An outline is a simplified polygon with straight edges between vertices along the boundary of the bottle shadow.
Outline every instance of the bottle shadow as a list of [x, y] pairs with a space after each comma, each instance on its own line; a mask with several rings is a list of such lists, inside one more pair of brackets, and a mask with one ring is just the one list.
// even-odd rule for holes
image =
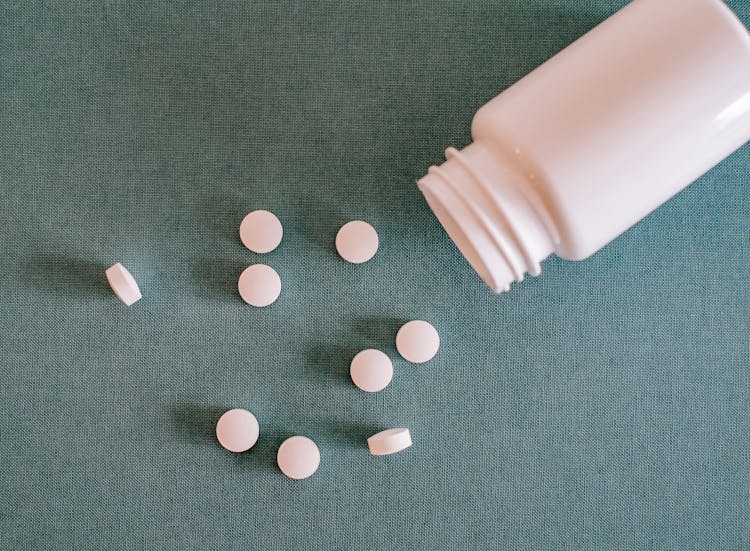
[[[265, 14], [250, 2], [239, 7], [239, 20], [253, 22], [263, 32], [246, 34], [273, 46], [271, 54], [300, 62], [280, 68], [277, 63], [254, 64], [251, 69], [239, 69], [235, 47], [213, 48], [210, 64], [205, 64], [205, 43], [216, 45], [211, 29], [201, 27], [193, 42], [180, 46], [158, 43], [145, 56], [141, 47], [125, 48], [128, 67], [153, 77], [152, 86], [163, 86], [158, 100], [131, 107], [132, 112], [115, 113], [128, 123], [138, 154], [152, 154], [153, 143], [168, 143], [181, 169], [179, 187], [192, 214], [186, 223], [196, 232], [204, 232], [224, 246], [223, 255], [241, 257], [238, 228], [244, 214], [256, 208], [287, 209], [279, 214], [286, 233], [298, 235], [335, 256], [334, 240], [337, 229], [348, 220], [361, 217], [375, 224], [385, 220], [399, 232], [392, 239], [399, 248], [421, 247], [441, 231], [414, 184], [449, 144], [459, 146], [468, 138], [471, 116], [478, 106], [602, 20], [608, 14], [546, 7], [530, 2], [482, 6], [458, 5], [440, 0], [434, 9], [425, 9], [419, 27], [444, 29], [443, 39], [436, 44], [430, 33], [415, 32], [414, 25], [393, 25], [388, 34], [398, 40], [372, 45], [390, 53], [380, 67], [373, 69], [369, 58], [346, 58], [330, 43], [330, 14], [313, 4], [288, 15], [290, 27], [303, 29], [303, 40], [317, 55], [308, 63], [301, 63], [307, 54], [281, 36], [276, 26], [263, 24]], [[206, 288], [211, 295], [232, 296], [234, 283], [210, 266], [211, 260], [198, 259], [194, 270], [197, 286]], [[362, 69], [362, 86], [347, 79], [319, 79], [319, 63], [330, 64], [332, 59]], [[165, 201], [157, 208], [127, 214], [134, 224], [157, 229], [171, 213], [172, 202]], [[373, 5], [370, 10], [343, 8], [338, 16], [357, 11], [354, 30], [383, 24], [383, 14]], [[143, 136], [155, 113], [200, 131], [178, 136], [165, 127]], [[123, 97], [144, 97], [140, 78], [120, 78]], [[130, 184], [134, 196], [154, 193], [153, 180], [138, 179]], [[311, 85], [303, 90], [279, 85], [293, 78], [309, 79]], [[404, 75], [401, 59], [406, 54], [413, 70]], [[283, 117], [268, 117], [286, 104]], [[529, 49], [529, 37], [541, 37], [534, 48]], [[398, 6], [387, 11], [404, 9], [404, 22], [412, 9]], [[225, 86], [216, 86], [210, 75], [222, 78]], [[317, 105], [316, 109], [297, 109], [298, 104]], [[366, 86], [369, 78], [373, 84], [390, 81], [387, 86]], [[307, 24], [312, 16], [323, 26]], [[246, 86], [248, 79], [247, 70], [255, 86]], [[195, 152], [213, 153], [204, 158]]]

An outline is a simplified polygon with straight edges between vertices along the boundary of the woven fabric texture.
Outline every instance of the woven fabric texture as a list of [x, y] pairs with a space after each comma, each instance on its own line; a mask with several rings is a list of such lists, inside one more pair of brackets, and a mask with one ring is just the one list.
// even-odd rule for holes
[[[445, 235], [414, 184], [447, 147], [468, 144], [471, 117], [477, 108], [625, 4], [624, 0], [535, 0], [374, 2], [26, 1], [0, 4], [0, 289], [0, 549], [478, 550], [505, 549], [652, 550], [738, 550], [750, 547], [749, 292], [750, 149], [746, 146], [587, 262], [547, 261], [542, 274], [497, 297], [484, 286]], [[356, 267], [338, 259], [332, 243], [338, 226], [351, 219], [369, 220], [380, 232], [381, 248], [373, 261]], [[378, 347], [394, 358], [394, 381], [384, 392], [368, 396], [350, 384], [347, 365], [358, 349]], [[442, 348], [434, 361], [409, 365], [394, 350], [395, 331], [408, 319], [429, 319], [441, 332]], [[250, 453], [230, 454], [217, 445], [213, 432], [219, 414], [234, 406], [255, 412], [262, 435]], [[278, 444], [292, 434], [306, 434], [321, 447], [321, 468], [307, 481], [289, 481], [274, 466]], [[241, 269], [259, 261], [277, 268], [284, 284], [280, 299], [268, 309], [253, 309], [240, 301], [235, 287]], [[257, 256], [242, 247], [237, 232], [243, 214], [258, 207], [274, 211], [284, 223], [284, 241], [275, 252]], [[409, 426], [415, 446], [393, 457], [370, 457], [364, 439], [380, 429]], [[103, 271], [119, 260], [139, 281], [144, 298], [129, 309], [115, 299]], [[730, 0], [729, 5], [750, 25], [750, 3]]]

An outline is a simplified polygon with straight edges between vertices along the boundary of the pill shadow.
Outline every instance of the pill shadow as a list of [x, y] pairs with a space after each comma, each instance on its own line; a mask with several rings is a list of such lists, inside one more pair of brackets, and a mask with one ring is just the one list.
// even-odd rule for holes
[[286, 226], [292, 231], [305, 236], [317, 248], [336, 256], [335, 243], [336, 235], [341, 226], [347, 222], [358, 217], [352, 214], [348, 214], [332, 204], [314, 196], [310, 196], [302, 208], [298, 210]]
[[309, 364], [314, 371], [334, 378], [339, 381], [342, 385], [352, 385], [349, 373], [349, 369], [352, 358], [362, 349], [352, 342], [343, 345], [339, 344], [321, 343], [314, 343], [308, 347], [307, 356], [307, 360]]
[[170, 408], [169, 415], [172, 425], [178, 437], [203, 444], [216, 443], [215, 430], [216, 424], [221, 415], [231, 408], [219, 406], [208, 406], [203, 404], [191, 403], [174, 405]]
[[315, 428], [315, 438], [317, 438], [320, 445], [332, 448], [358, 448], [367, 449], [367, 439], [371, 436], [385, 429], [383, 426], [372, 423], [354, 423], [347, 421], [333, 421], [326, 419], [321, 419], [316, 421]]
[[251, 211], [260, 208], [269, 208], [262, 205], [250, 205], [247, 200], [239, 194], [230, 194], [214, 196], [205, 193], [200, 195], [200, 200], [193, 203], [194, 217], [199, 230], [207, 229], [215, 236], [230, 242], [236, 242], [238, 251], [242, 250], [239, 235], [239, 227], [245, 215]]
[[370, 343], [365, 347], [374, 347], [386, 352], [393, 352], [395, 349], [395, 341], [396, 335], [401, 326], [411, 320], [403, 318], [379, 316], [355, 319], [352, 323], [352, 328], [354, 333], [365, 343]]
[[24, 274], [24, 283], [38, 290], [52, 294], [58, 294], [62, 292], [72, 292], [78, 294], [105, 296], [112, 295], [105, 273], [109, 265], [73, 256], [62, 254], [43, 254], [28, 259], [25, 265]]
[[230, 301], [238, 299], [237, 282], [241, 273], [251, 262], [242, 263], [235, 260], [211, 259], [197, 261], [191, 270], [191, 274], [198, 289], [197, 295], [223, 299]]
[[273, 428], [268, 428], [261, 426], [258, 440], [254, 446], [246, 452], [237, 454], [236, 459], [237, 464], [243, 467], [251, 470], [255, 470], [280, 473], [277, 464], [276, 456], [281, 443], [288, 438], [295, 435], [290, 432]]
[[[174, 404], [169, 411], [170, 420], [175, 433], [180, 439], [203, 446], [220, 446], [216, 438], [215, 428], [220, 417], [231, 408], [227, 406], [212, 406], [196, 403]], [[248, 452], [236, 453], [228, 452], [230, 460], [241, 466], [255, 469], [276, 470], [276, 453], [281, 443], [293, 434], [287, 432], [261, 426], [258, 441]]]
[[240, 465], [249, 469], [282, 474], [278, 468], [277, 461], [277, 453], [280, 446], [286, 439], [296, 435], [303, 435], [312, 439], [325, 455], [327, 449], [357, 448], [367, 452], [367, 438], [385, 429], [381, 426], [372, 424], [356, 424], [344, 421], [338, 422], [327, 420], [318, 420], [312, 421], [308, 419], [302, 424], [310, 427], [295, 433], [284, 430], [261, 427], [259, 439], [251, 450], [236, 455], [235, 461]]

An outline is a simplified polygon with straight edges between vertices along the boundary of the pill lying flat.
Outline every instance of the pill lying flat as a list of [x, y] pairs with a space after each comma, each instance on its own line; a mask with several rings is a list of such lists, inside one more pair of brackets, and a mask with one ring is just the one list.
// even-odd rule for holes
[[372, 436], [367, 439], [369, 450], [372, 455], [386, 455], [395, 453], [404, 450], [412, 445], [412, 441], [410, 431], [405, 428], [395, 428], [382, 431]]
[[396, 347], [401, 356], [412, 363], [423, 363], [433, 358], [436, 354], [440, 345], [440, 339], [436, 329], [430, 323], [420, 320], [415, 320], [404, 324], [399, 330], [396, 337]]
[[232, 452], [243, 452], [248, 450], [257, 442], [259, 435], [259, 425], [255, 416], [250, 412], [244, 409], [237, 408], [225, 412], [220, 418], [216, 426], [216, 435], [218, 440], [222, 447]]
[[281, 242], [283, 235], [283, 229], [280, 221], [274, 214], [266, 210], [256, 210], [246, 215], [242, 221], [240, 227], [240, 237], [243, 244], [252, 251], [258, 253], [266, 253], [275, 249]]
[[384, 353], [375, 349], [367, 349], [356, 354], [351, 363], [350, 368], [350, 375], [355, 385], [366, 392], [376, 392], [382, 390], [390, 384], [393, 374], [393, 366], [389, 357]]
[[279, 296], [281, 289], [281, 280], [277, 272], [272, 268], [264, 264], [256, 264], [250, 266], [243, 271], [238, 280], [238, 288], [241, 298], [248, 304], [258, 307], [264, 307], [273, 303]]
[[379, 239], [376, 231], [369, 223], [362, 221], [352, 221], [343, 225], [338, 231], [335, 242], [336, 248], [340, 256], [349, 262], [356, 264], [363, 263], [371, 259], [377, 251], [379, 244]]
[[310, 439], [304, 436], [294, 436], [285, 440], [281, 445], [277, 453], [277, 462], [280, 469], [287, 477], [294, 479], [304, 479], [309, 477], [316, 472], [320, 463], [320, 454], [317, 445]]
[[107, 269], [105, 273], [108, 281], [112, 289], [118, 298], [124, 303], [129, 306], [142, 298], [140, 290], [135, 280], [128, 270], [123, 267], [120, 263], [117, 263]]

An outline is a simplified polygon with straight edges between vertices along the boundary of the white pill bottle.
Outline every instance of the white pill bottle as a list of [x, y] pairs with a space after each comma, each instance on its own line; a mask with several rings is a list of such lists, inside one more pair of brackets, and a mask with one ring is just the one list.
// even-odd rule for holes
[[567, 260], [585, 259], [750, 140], [750, 32], [721, 0], [635, 0], [481, 108], [472, 122], [473, 143], [461, 150], [447, 149], [445, 163], [432, 169], [417, 183], [435, 214], [471, 265], [495, 292], [505, 291], [526, 274], [539, 275], [541, 261], [554, 252]]

